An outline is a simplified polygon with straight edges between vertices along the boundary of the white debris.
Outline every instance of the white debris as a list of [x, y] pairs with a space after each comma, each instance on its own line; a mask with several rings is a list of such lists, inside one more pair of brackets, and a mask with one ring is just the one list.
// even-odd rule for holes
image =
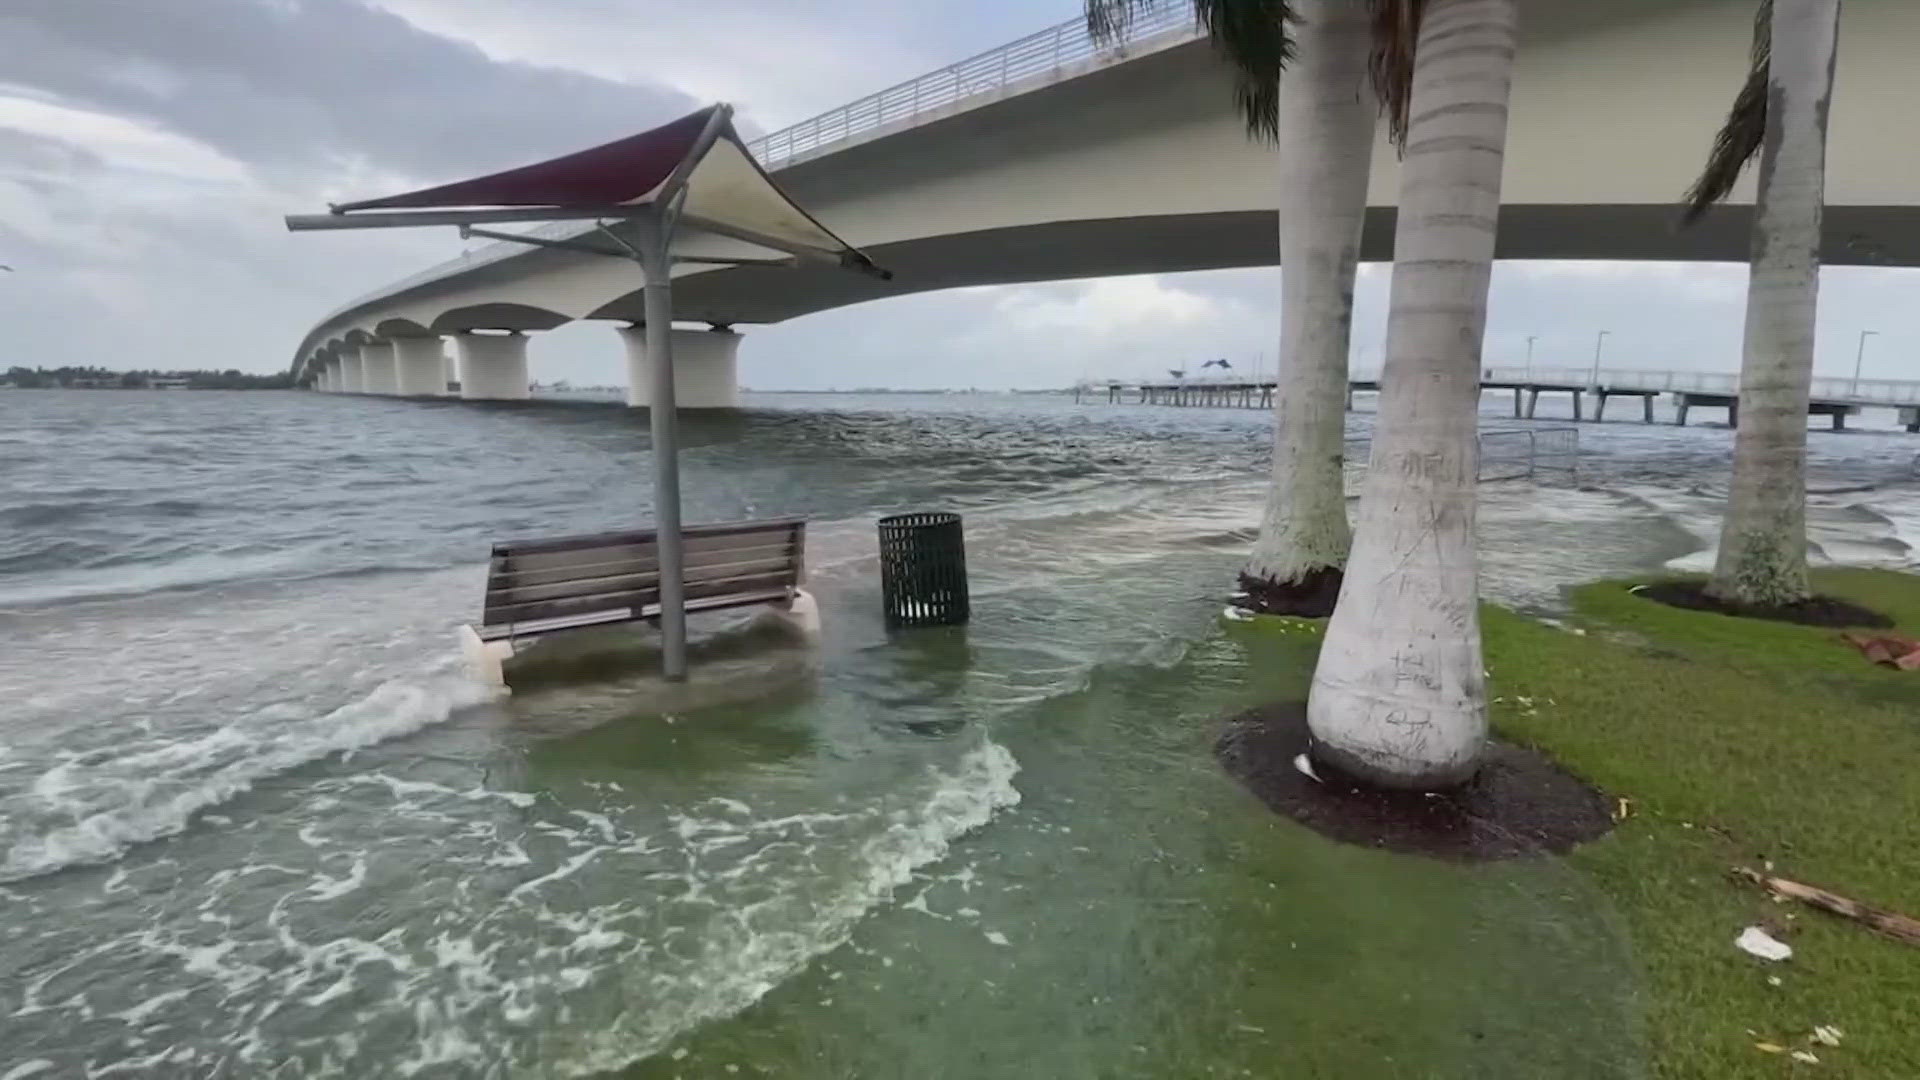
[[1819, 1060], [1812, 1052], [1804, 1050], [1795, 1050], [1790, 1053], [1790, 1057], [1795, 1060], [1803, 1063], [1812, 1064], [1817, 1064]]
[[1223, 611], [1223, 618], [1232, 621], [1249, 621], [1256, 617], [1254, 613], [1245, 609], [1234, 606], [1228, 606]]
[[1821, 1025], [1814, 1028], [1812, 1034], [1813, 1041], [1831, 1047], [1838, 1046], [1844, 1033], [1836, 1027], [1828, 1025]]
[[1314, 770], [1309, 756], [1305, 753], [1299, 753], [1294, 759], [1293, 764], [1298, 771], [1317, 782], [1324, 782]]
[[1010, 944], [1005, 935], [997, 931], [986, 931], [983, 936], [992, 944], [999, 946], [1007, 946]]
[[1759, 926], [1747, 926], [1738, 937], [1735, 943], [1738, 948], [1756, 957], [1770, 961], [1784, 961], [1792, 956], [1792, 948], [1786, 944], [1779, 941]]

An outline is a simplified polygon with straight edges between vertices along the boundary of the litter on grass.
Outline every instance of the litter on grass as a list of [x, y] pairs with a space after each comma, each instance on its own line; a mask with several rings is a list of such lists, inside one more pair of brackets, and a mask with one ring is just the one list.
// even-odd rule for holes
[[1783, 961], [1791, 957], [1793, 951], [1791, 947], [1775, 938], [1764, 929], [1758, 926], [1748, 926], [1738, 936], [1735, 943], [1738, 948], [1756, 957], [1770, 961]]

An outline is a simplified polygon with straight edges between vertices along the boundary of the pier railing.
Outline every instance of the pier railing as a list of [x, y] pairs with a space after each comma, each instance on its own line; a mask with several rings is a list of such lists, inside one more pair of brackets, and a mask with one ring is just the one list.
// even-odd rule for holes
[[[1492, 367], [1483, 369], [1483, 383], [1559, 386], [1642, 392], [1678, 392], [1736, 397], [1739, 392], [1739, 375], [1730, 373], [1609, 368], [1550, 368]], [[1812, 380], [1811, 398], [1818, 402], [1892, 406], [1920, 405], [1920, 381], [1831, 377], [1817, 377]]]
[[1088, 32], [1084, 18], [1073, 19], [881, 91], [770, 134], [752, 143], [749, 149], [765, 168], [776, 169], [795, 159], [886, 126], [945, 109], [968, 100], [998, 93], [1011, 85], [1101, 55], [1124, 55], [1129, 45], [1173, 31], [1183, 31], [1188, 38], [1199, 34], [1190, 0], [1155, 0], [1136, 9], [1121, 39], [1111, 45], [1096, 44]]

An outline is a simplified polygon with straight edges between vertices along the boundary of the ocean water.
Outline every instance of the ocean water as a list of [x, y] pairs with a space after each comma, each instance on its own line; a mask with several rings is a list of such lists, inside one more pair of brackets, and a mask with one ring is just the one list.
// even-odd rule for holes
[[[1603, 899], [1555, 862], [1468, 872], [1336, 847], [1271, 818], [1214, 769], [1206, 747], [1225, 712], [1304, 687], [1310, 655], [1250, 651], [1218, 617], [1259, 515], [1269, 422], [1261, 412], [1091, 405], [1045, 396], [758, 396], [737, 414], [683, 420], [688, 521], [802, 514], [827, 632], [816, 649], [761, 638], [742, 616], [702, 617], [696, 630], [726, 645], [724, 702], [697, 706], [642, 673], [598, 683], [497, 696], [461, 671], [453, 629], [476, 616], [490, 539], [630, 526], [650, 516], [645, 415], [597, 402], [417, 403], [294, 393], [0, 393], [0, 1004], [0, 1076], [779, 1076], [783, 1077], [1634, 1076], [1640, 1068], [1628, 953]], [[1568, 583], [1708, 559], [1732, 441], [1725, 428], [1583, 424], [1578, 476], [1488, 484], [1482, 497], [1483, 591], [1502, 602], [1550, 612]], [[1816, 558], [1911, 566], [1920, 540], [1920, 439], [1887, 428], [1811, 435]], [[965, 513], [977, 617], [970, 628], [889, 635], [880, 623], [872, 520], [908, 508]], [[1543, 430], [1565, 421], [1513, 422], [1490, 395], [1485, 428]]]

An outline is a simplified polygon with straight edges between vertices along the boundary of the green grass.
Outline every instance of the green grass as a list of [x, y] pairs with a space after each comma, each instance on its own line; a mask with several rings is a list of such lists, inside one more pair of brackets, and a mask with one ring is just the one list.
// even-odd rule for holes
[[[1802, 906], [1777, 904], [1726, 875], [1729, 866], [1771, 860], [1781, 876], [1812, 882], [1862, 900], [1920, 915], [1920, 672], [1902, 673], [1869, 665], [1833, 631], [1674, 609], [1630, 594], [1626, 584], [1610, 583], [1578, 589], [1573, 598], [1584, 636], [1491, 608], [1483, 621], [1496, 729], [1539, 748], [1611, 794], [1630, 799], [1632, 814], [1613, 834], [1568, 856], [1616, 901], [1630, 931], [1641, 973], [1655, 1076], [1680, 1078], [1791, 1075], [1876, 1078], [1920, 1077], [1920, 950]], [[1920, 634], [1920, 578], [1886, 571], [1835, 570], [1816, 573], [1817, 590], [1861, 602], [1894, 618], [1904, 634]], [[1783, 926], [1796, 953], [1786, 964], [1765, 964], [1733, 948], [1740, 928], [1758, 921]], [[1799, 1047], [1817, 1023], [1845, 1030], [1841, 1047], [1813, 1047], [1821, 1063], [1808, 1066], [1756, 1050], [1759, 1040]]]

